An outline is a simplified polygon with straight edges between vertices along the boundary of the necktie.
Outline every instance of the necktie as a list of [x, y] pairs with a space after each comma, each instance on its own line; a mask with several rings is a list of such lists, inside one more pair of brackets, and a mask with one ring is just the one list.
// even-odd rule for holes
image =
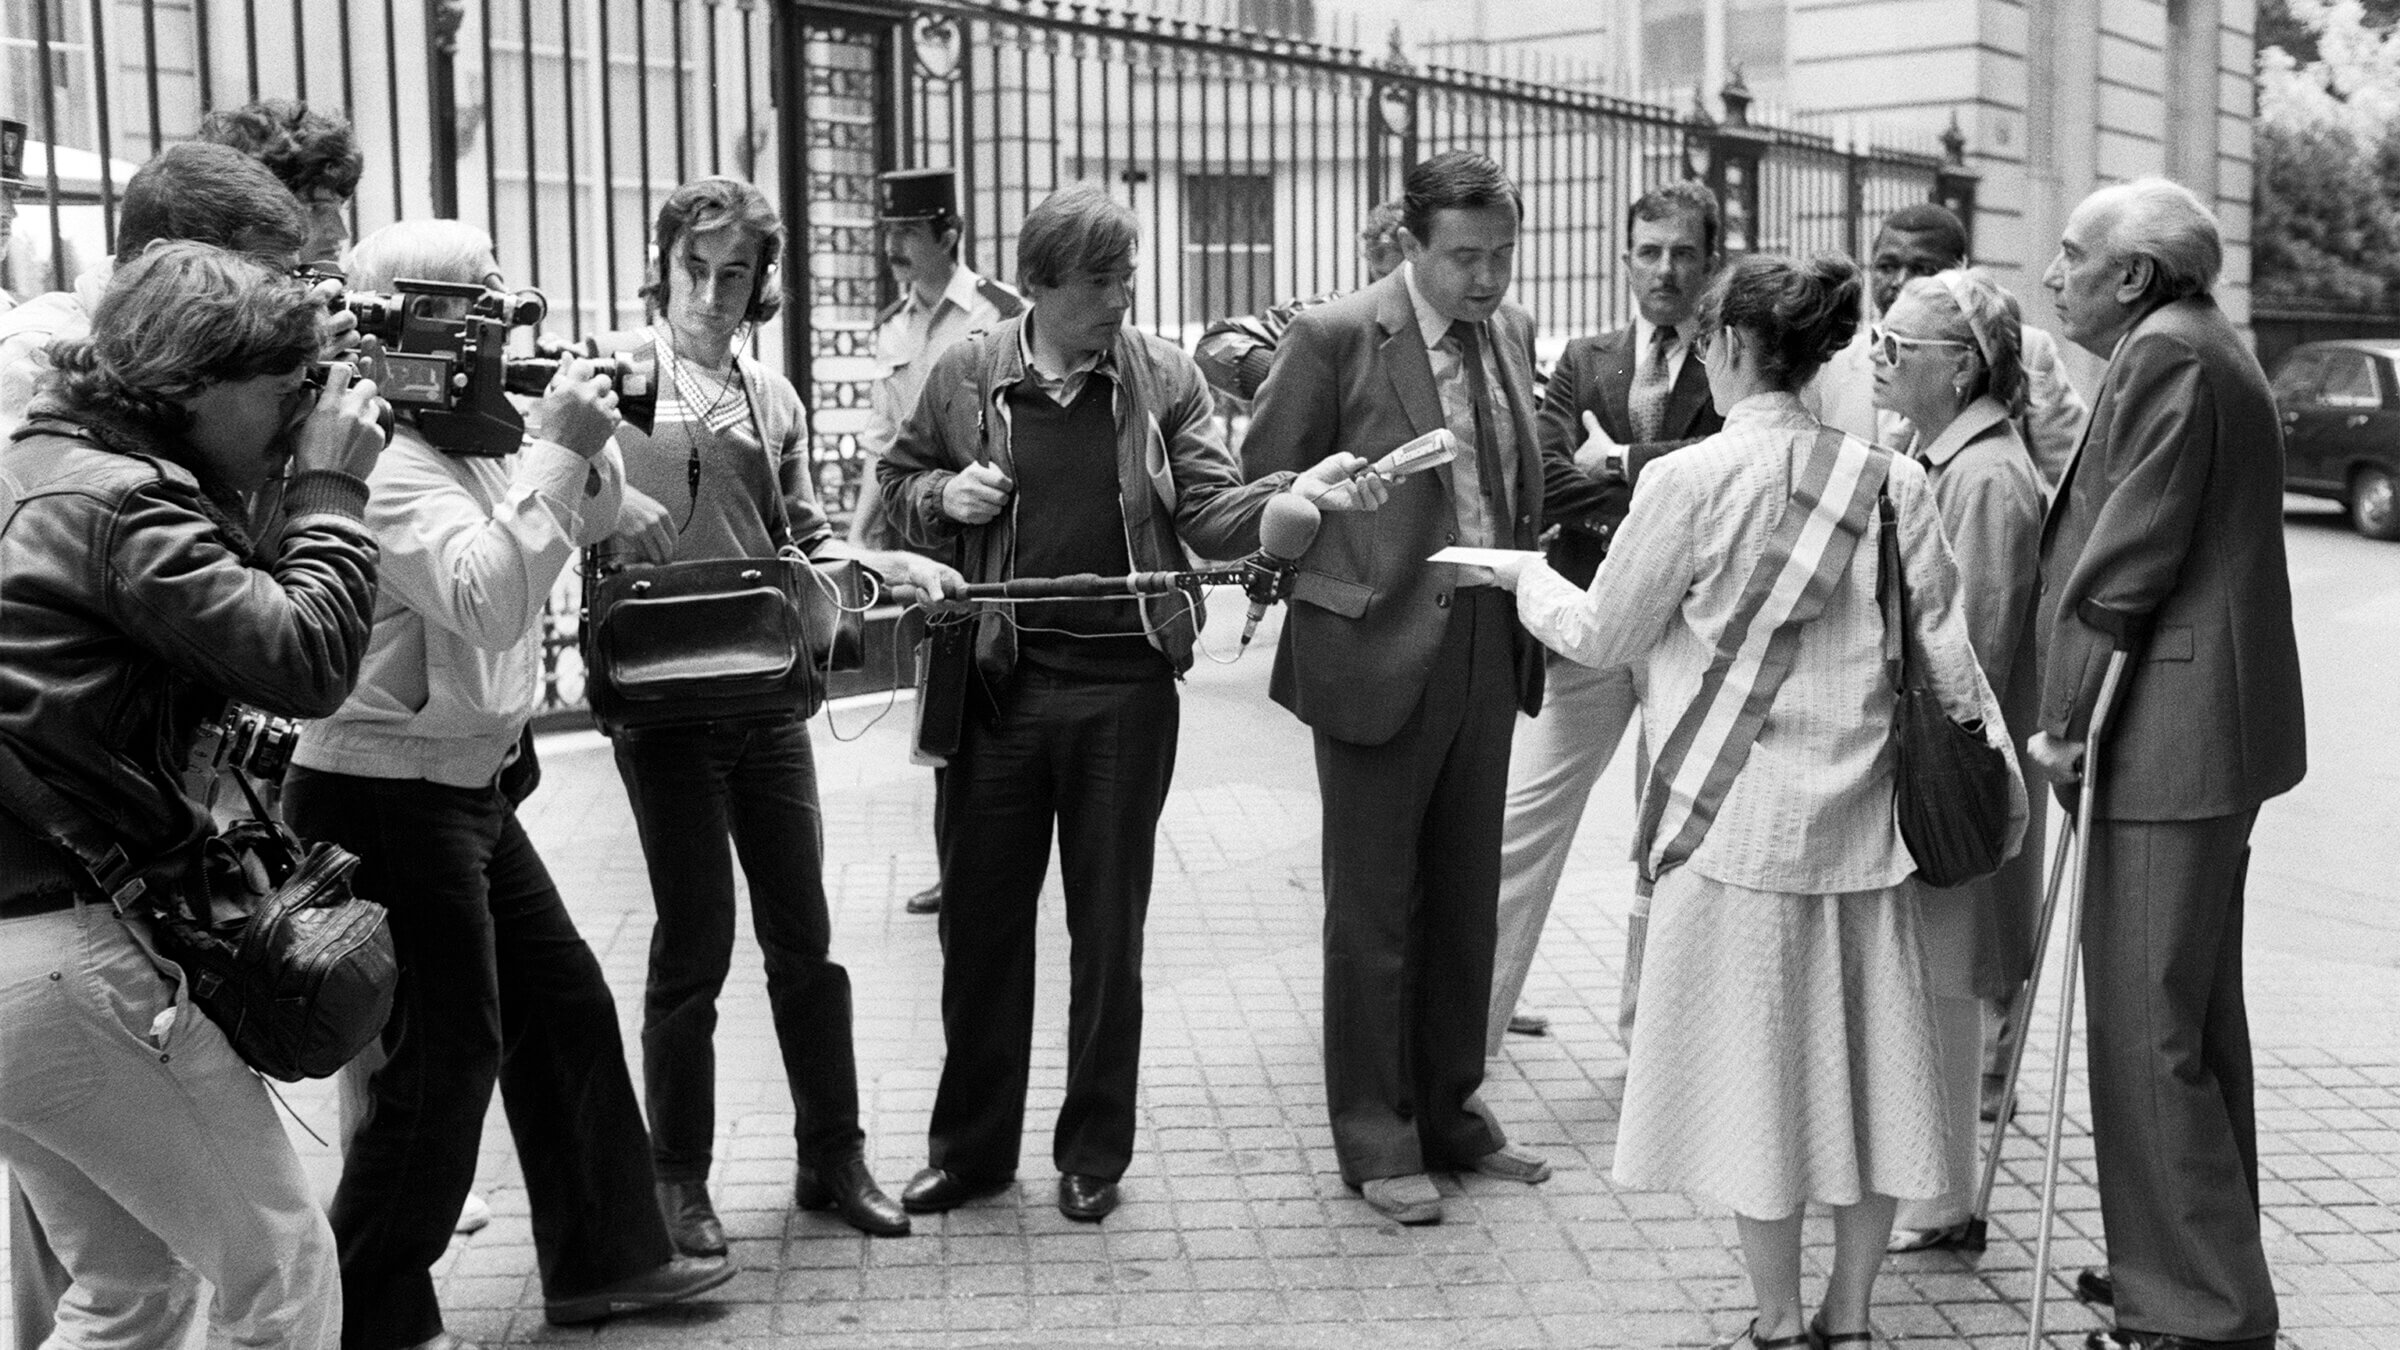
[[1637, 443], [1655, 442], [1663, 438], [1666, 409], [1670, 391], [1667, 359], [1676, 338], [1676, 329], [1668, 324], [1653, 329], [1651, 340], [1642, 356], [1629, 392], [1629, 410], [1632, 434]]
[[1448, 333], [1460, 350], [1473, 412], [1478, 471], [1482, 495], [1489, 512], [1496, 543], [1505, 546], [1512, 536], [1505, 495], [1507, 469], [1501, 461], [1489, 386], [1482, 359], [1480, 326], [1466, 321], [1454, 321]]

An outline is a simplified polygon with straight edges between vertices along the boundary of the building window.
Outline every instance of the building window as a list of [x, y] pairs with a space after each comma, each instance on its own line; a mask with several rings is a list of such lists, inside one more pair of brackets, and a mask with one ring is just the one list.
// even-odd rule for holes
[[1204, 324], [1219, 318], [1258, 312], [1274, 304], [1275, 262], [1273, 239], [1274, 201], [1272, 177], [1263, 174], [1189, 175], [1184, 176], [1185, 222], [1183, 305], [1185, 322]]
[[[44, 114], [45, 85], [56, 120], [56, 139], [62, 146], [97, 151], [96, 121], [92, 98], [91, 55], [87, 30], [88, 6], [66, 0], [7, 0], [0, 7], [0, 68], [6, 71], [0, 83], [0, 115], [25, 123], [30, 140], [51, 140]], [[44, 71], [41, 38], [46, 24], [48, 66]]]
[[1313, 39], [1316, 33], [1315, 14], [1315, 0], [1239, 0], [1237, 9], [1240, 28], [1250, 32], [1264, 32], [1291, 38]]

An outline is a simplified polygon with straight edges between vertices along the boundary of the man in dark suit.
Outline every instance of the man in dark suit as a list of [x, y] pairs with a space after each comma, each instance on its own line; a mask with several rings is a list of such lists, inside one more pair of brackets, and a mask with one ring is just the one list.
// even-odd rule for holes
[[2063, 474], [2043, 538], [2042, 721], [2026, 748], [2056, 782], [2075, 783], [2111, 647], [2130, 647], [2136, 658], [2107, 725], [2082, 936], [2088, 966], [2089, 1062], [2096, 1159], [2118, 1327], [2086, 1345], [2272, 1347], [2279, 1317], [2260, 1238], [2252, 1065], [2243, 995], [2241, 950], [2248, 837], [2261, 802], [2293, 787], [2305, 773], [2302, 694], [2282, 533], [2282, 438], [2267, 384], [2246, 343], [2209, 296], [2222, 256], [2215, 219], [2186, 188], [2152, 178], [2099, 190], [2075, 209], [2047, 275], [2067, 338], [2109, 362], [2081, 448]]
[[1271, 682], [1271, 695], [1313, 728], [1323, 807], [1323, 868], [1326, 899], [1324, 1028], [1328, 1103], [1341, 1174], [1379, 1211], [1405, 1224], [1438, 1221], [1442, 1203], [1427, 1171], [1463, 1169], [1534, 1183], [1549, 1176], [1547, 1163], [1511, 1148], [1477, 1095], [1483, 1076], [1482, 1034], [1492, 968], [1500, 832], [1512, 715], [1539, 707], [1542, 649], [1519, 626], [1511, 598], [1480, 568], [1426, 562], [1446, 544], [1532, 549], [1544, 497], [1532, 380], [1532, 321], [1507, 303], [1521, 206], [1517, 190], [1493, 160], [1454, 150], [1417, 165], [1405, 182], [1402, 269], [1364, 291], [1299, 314], [1257, 402], [1245, 458], [1250, 477], [1313, 464], [1328, 448], [1376, 459], [1409, 440], [1447, 427], [1462, 447], [1453, 462], [1396, 481], [1376, 519], [1329, 516], [1299, 571]]
[[[1544, 521], [1557, 529], [1548, 549], [1551, 565], [1571, 581], [1588, 586], [1627, 507], [1642, 464], [1721, 428], [1701, 362], [1689, 354], [1691, 319], [1717, 258], [1719, 218], [1715, 197], [1698, 183], [1678, 182], [1643, 193], [1628, 210], [1625, 272], [1637, 306], [1636, 321], [1611, 333], [1569, 342], [1552, 372], [1537, 423], [1545, 469]], [[1606, 769], [1638, 702], [1631, 668], [1595, 671], [1550, 652], [1541, 716], [1520, 719], [1515, 726], [1503, 836], [1495, 966], [1487, 1029], [1486, 1053], [1497, 1054], [1506, 1031], [1544, 1035], [1548, 1020], [1517, 1003], [1591, 789]], [[1620, 1040], [1629, 1035], [1646, 918], [1630, 915], [1618, 1017]]]

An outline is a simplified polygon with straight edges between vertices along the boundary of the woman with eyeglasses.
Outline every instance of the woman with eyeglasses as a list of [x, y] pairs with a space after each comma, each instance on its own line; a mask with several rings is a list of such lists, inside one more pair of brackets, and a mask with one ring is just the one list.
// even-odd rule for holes
[[[2044, 506], [2042, 481], [2020, 430], [2026, 395], [2020, 319], [2014, 299], [1981, 271], [1954, 269], [1906, 282], [1872, 338], [1876, 406], [1901, 414], [1915, 431], [1910, 455], [1925, 468], [1959, 572], [1967, 630], [1979, 662], [2010, 726], [2036, 725], [2039, 695], [2031, 617], [2038, 589], [2039, 545]], [[2037, 959], [2033, 944], [2043, 848], [2037, 812], [2019, 852], [1995, 874], [1967, 883], [1927, 906], [1925, 931], [1945, 1091], [1946, 1137], [1954, 1184], [1938, 1199], [1902, 1205], [1891, 1251], [1956, 1250], [1967, 1243], [1975, 1172], [1979, 1102], [1994, 1116], [2009, 1109], [1999, 1077], [1985, 1073], [1986, 1015], [1999, 1021]]]
[[[2008, 735], [1971, 649], [1933, 495], [1917, 463], [1828, 430], [1805, 410], [1795, 392], [1854, 335], [1860, 290], [1857, 267], [1839, 254], [1802, 261], [1752, 255], [1728, 265], [1702, 299], [1692, 334], [1724, 429], [1646, 468], [1607, 559], [1586, 591], [1531, 558], [1494, 567], [1530, 633], [1595, 669], [1636, 661], [1645, 680], [1644, 734], [1656, 760], [1643, 792], [1641, 866], [1653, 897], [1639, 1017], [1633, 1028], [1613, 1177], [1620, 1187], [1693, 1192], [1735, 1211], [1756, 1317], [1720, 1350], [1764, 1350], [1869, 1343], [1872, 1294], [1899, 1198], [1931, 1199], [1952, 1187], [1921, 929], [1930, 903], [1894, 821], [1893, 697], [1878, 584], [1877, 480], [1895, 508], [1912, 624], [1929, 683], [1954, 718], [1980, 717], [1995, 747]], [[1831, 1210], [1835, 1242], [1833, 1265], [1813, 1317], [1801, 1301], [1802, 1223], [1811, 1203]]]

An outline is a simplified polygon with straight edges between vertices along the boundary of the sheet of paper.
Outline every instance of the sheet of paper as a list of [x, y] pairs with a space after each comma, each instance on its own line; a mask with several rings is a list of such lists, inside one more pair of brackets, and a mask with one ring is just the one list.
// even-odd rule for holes
[[1444, 547], [1428, 558], [1428, 562], [1449, 563], [1477, 566], [1490, 566], [1516, 559], [1540, 556], [1537, 551], [1456, 546]]

